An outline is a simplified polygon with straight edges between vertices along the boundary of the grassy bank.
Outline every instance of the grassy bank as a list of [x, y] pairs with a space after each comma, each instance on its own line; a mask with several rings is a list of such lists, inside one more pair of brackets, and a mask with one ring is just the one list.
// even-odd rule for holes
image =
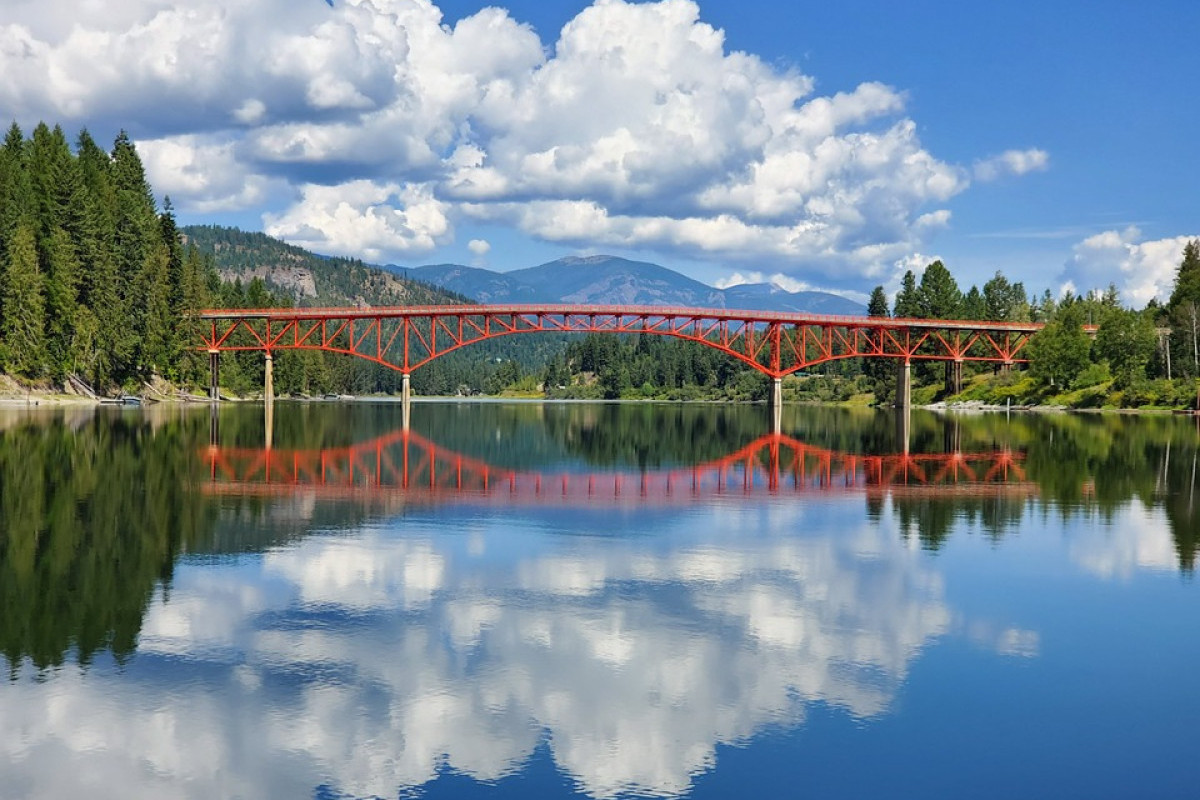
[[1006, 375], [978, 375], [958, 394], [946, 395], [936, 387], [924, 387], [914, 391], [914, 403], [926, 404], [938, 401], [950, 403], [980, 403], [993, 406], [1032, 407], [1056, 407], [1070, 409], [1151, 410], [1191, 410], [1197, 407], [1197, 383], [1191, 379], [1137, 381], [1122, 387], [1104, 369], [1088, 370], [1070, 386], [1052, 386], [1040, 383], [1023, 371]]

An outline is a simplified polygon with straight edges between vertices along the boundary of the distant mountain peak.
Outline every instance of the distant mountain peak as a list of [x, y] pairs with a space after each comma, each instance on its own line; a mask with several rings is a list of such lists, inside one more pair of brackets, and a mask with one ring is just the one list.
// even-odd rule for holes
[[607, 255], [597, 254], [598, 255], [578, 256], [568, 256], [549, 263], [557, 263], [569, 265], [585, 265], [603, 263], [610, 261], [625, 261], [625, 259]]
[[816, 291], [789, 292], [786, 288], [770, 283], [746, 284], [719, 289], [693, 279], [661, 265], [602, 254], [581, 256], [568, 256], [536, 266], [502, 273], [456, 265], [429, 265], [406, 271], [414, 277], [487, 303], [517, 302], [679, 306], [706, 308], [731, 308], [825, 314], [863, 314], [866, 310], [861, 304], [833, 294]]

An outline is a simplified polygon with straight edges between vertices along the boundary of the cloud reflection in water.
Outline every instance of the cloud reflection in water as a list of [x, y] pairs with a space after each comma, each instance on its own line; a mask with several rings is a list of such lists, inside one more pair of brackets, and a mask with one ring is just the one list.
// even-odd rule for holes
[[[54, 796], [86, 779], [93, 797], [296, 796], [324, 784], [354, 795], [386, 795], [433, 780], [443, 766], [485, 782], [519, 771], [544, 740], [558, 767], [596, 798], [631, 791], [670, 795], [686, 792], [696, 774], [713, 766], [718, 744], [743, 743], [767, 727], [799, 725], [814, 702], [866, 719], [886, 713], [920, 648], [953, 626], [940, 578], [888, 523], [863, 522], [857, 500], [762, 505], [715, 504], [678, 512], [591, 519], [594, 534], [622, 527], [655, 535], [560, 535], [552, 518], [514, 514], [464, 520], [445, 510], [349, 536], [316, 536], [237, 564], [181, 567], [167, 602], [157, 601], [147, 614], [138, 657], [123, 676], [65, 669], [47, 686], [26, 680], [10, 685], [0, 697], [7, 753], [0, 796]], [[81, 771], [66, 776], [51, 766], [68, 750]]]

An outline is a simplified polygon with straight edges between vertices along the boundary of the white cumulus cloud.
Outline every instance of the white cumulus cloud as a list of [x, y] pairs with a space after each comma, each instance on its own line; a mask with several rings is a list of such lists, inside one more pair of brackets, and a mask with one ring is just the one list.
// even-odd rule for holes
[[332, 186], [309, 184], [302, 187], [302, 198], [282, 214], [269, 214], [264, 217], [265, 233], [325, 253], [350, 256], [361, 256], [370, 260], [385, 260], [393, 254], [428, 251], [447, 238], [450, 227], [444, 203], [436, 199], [427, 187], [419, 185], [379, 184], [365, 179]]
[[974, 177], [980, 181], [990, 181], [1006, 176], [1019, 176], [1030, 172], [1043, 171], [1049, 168], [1049, 154], [1044, 150], [1033, 148], [1025, 150], [1009, 150], [997, 155], [975, 162], [973, 167]]
[[1076, 244], [1061, 276], [1063, 284], [1083, 293], [1092, 289], [1102, 289], [1110, 282], [1115, 283], [1124, 302], [1135, 307], [1141, 307], [1154, 298], [1164, 301], [1170, 296], [1185, 244], [1198, 236], [1181, 236], [1147, 241], [1143, 241], [1141, 231], [1132, 226], [1122, 230], [1110, 230], [1091, 236]]
[[[893, 262], [918, 249], [949, 223], [948, 201], [979, 179], [1045, 168], [1043, 150], [1010, 151], [967, 168], [942, 162], [923, 147], [901, 91], [876, 81], [823, 97], [810, 76], [727, 47], [723, 32], [705, 23], [694, 0], [595, 0], [547, 41], [501, 8], [487, 7], [450, 25], [432, 0], [341, 0], [333, 5], [287, 0], [194, 0], [185, 6], [160, 0], [128, 0], [117, 7], [91, 0], [14, 0], [0, 23], [0, 104], [18, 118], [128, 128], [147, 149], [150, 179], [185, 211], [208, 213], [264, 205], [267, 231], [320, 251], [387, 259], [423, 254], [452, 239], [459, 222], [491, 221], [542, 240], [584, 247], [619, 247], [718, 260], [754, 258], [774, 272], [840, 280], [887, 275]], [[280, 180], [290, 186], [294, 205], [282, 209], [273, 200]]]
[[817, 290], [812, 285], [782, 273], [767, 274], [759, 271], [750, 271], [746, 272], [736, 271], [725, 278], [719, 279], [713, 284], [719, 289], [723, 289], [738, 285], [767, 283], [789, 292], [796, 292]]

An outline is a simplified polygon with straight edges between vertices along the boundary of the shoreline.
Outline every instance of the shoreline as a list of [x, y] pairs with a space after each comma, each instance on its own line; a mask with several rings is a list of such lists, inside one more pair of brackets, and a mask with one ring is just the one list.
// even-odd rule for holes
[[[912, 405], [913, 409], [950, 413], [1050, 413], [1172, 415], [1200, 416], [1200, 411], [1184, 408], [1072, 408], [1061, 405], [996, 405], [973, 400], [960, 402], [948, 401]], [[563, 404], [696, 404], [766, 405], [763, 401], [704, 399], [675, 400], [651, 398], [604, 399], [600, 398], [556, 398], [492, 395], [438, 395], [411, 397], [413, 403], [442, 402], [474, 403]], [[115, 398], [94, 398], [74, 392], [57, 392], [44, 389], [16, 392], [9, 384], [0, 394], [0, 409], [41, 409], [122, 406]], [[282, 396], [275, 399], [286, 402], [325, 403], [360, 402], [402, 403], [399, 395], [340, 395], [335, 398]], [[206, 405], [212, 401], [201, 395], [147, 394], [137, 395], [141, 402], [124, 407], [143, 407], [153, 405]], [[797, 402], [784, 400], [784, 405], [820, 405], [834, 407], [859, 407], [880, 410], [896, 410], [892, 407], [843, 403]], [[219, 403], [263, 403], [262, 396], [234, 397], [225, 395]]]

